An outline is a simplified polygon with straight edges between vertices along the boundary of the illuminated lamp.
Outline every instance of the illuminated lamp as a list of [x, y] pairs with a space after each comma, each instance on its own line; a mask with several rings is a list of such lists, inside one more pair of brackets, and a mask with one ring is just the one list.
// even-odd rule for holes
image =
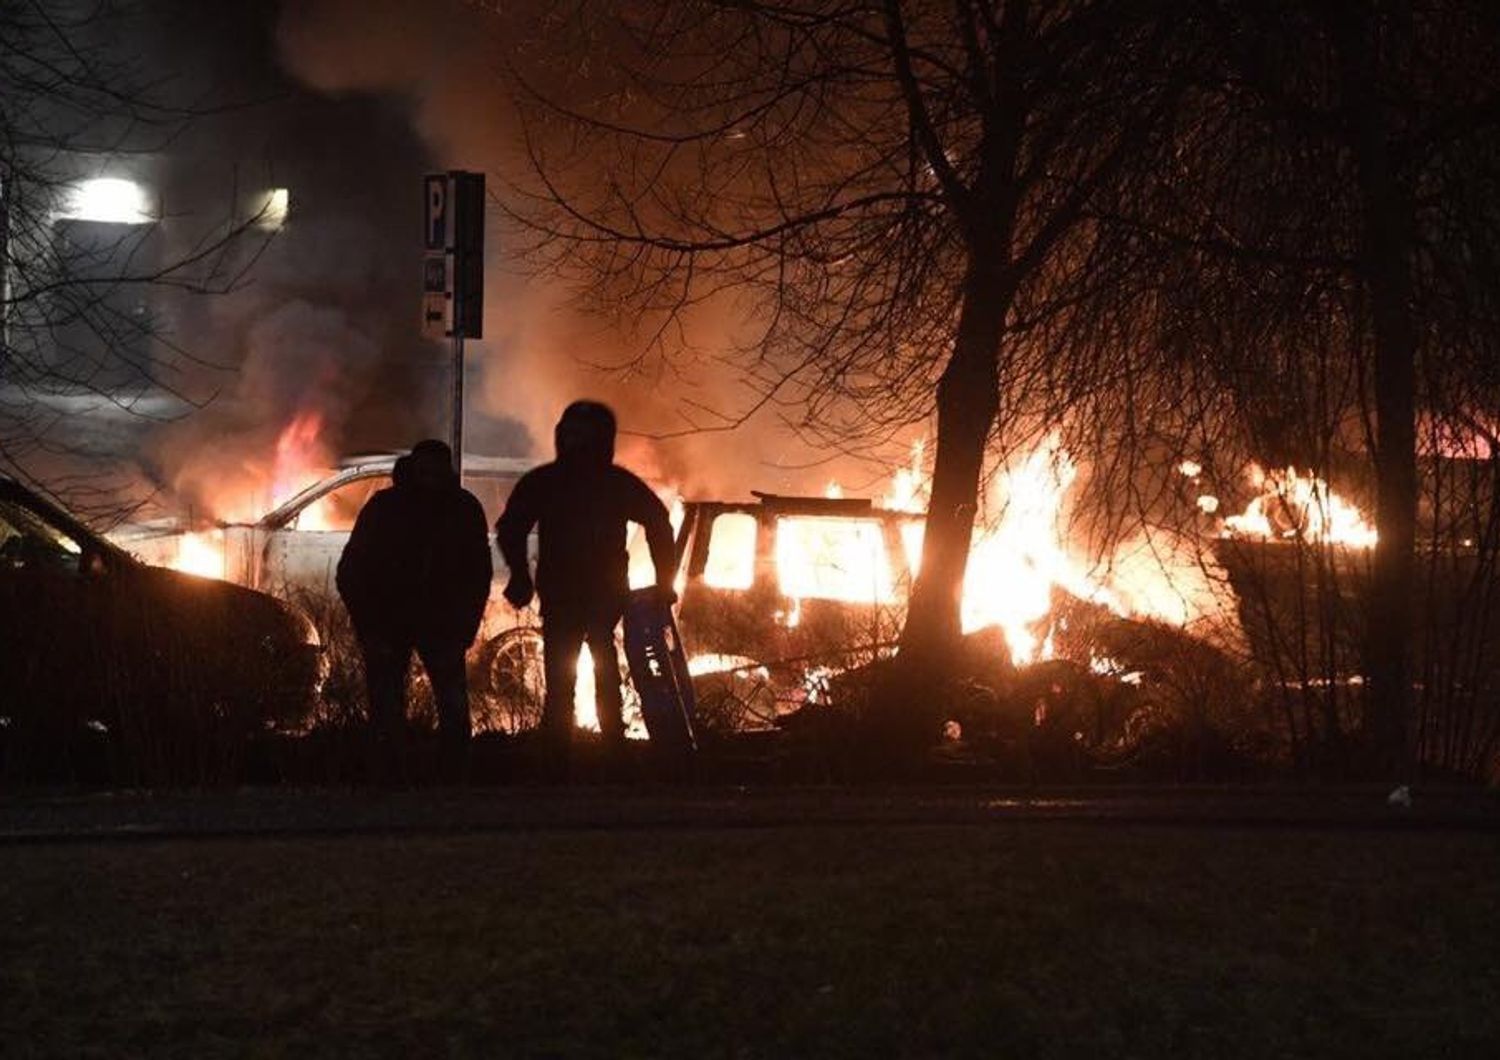
[[278, 230], [286, 223], [289, 207], [289, 192], [287, 188], [281, 187], [268, 190], [259, 199], [255, 212], [255, 222], [257, 227], [268, 230]]
[[70, 188], [59, 216], [60, 218], [103, 223], [134, 225], [153, 223], [154, 219], [145, 189], [133, 181], [121, 178], [97, 178], [84, 181]]

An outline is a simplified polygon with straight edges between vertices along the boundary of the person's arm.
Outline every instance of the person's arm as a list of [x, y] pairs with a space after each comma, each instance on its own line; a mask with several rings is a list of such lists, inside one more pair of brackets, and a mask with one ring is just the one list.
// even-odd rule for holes
[[501, 555], [509, 570], [509, 580], [503, 595], [517, 608], [527, 606], [534, 593], [527, 546], [527, 538], [540, 517], [535, 474], [527, 474], [519, 480], [496, 524], [496, 542]]
[[357, 628], [369, 620], [376, 579], [379, 575], [380, 565], [379, 553], [384, 524], [383, 509], [386, 503], [378, 492], [361, 510], [339, 559], [336, 571], [336, 588]]
[[645, 533], [656, 576], [656, 584], [665, 594], [673, 595], [677, 561], [669, 510], [649, 486], [635, 475], [630, 474], [630, 519], [640, 524]]

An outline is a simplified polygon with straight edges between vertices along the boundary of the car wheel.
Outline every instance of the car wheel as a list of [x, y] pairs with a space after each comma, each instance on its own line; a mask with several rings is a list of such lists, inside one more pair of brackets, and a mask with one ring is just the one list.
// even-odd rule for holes
[[512, 734], [536, 728], [541, 722], [545, 686], [542, 637], [539, 629], [524, 627], [507, 631], [489, 641], [481, 654], [481, 695], [473, 721], [475, 732], [502, 732]]

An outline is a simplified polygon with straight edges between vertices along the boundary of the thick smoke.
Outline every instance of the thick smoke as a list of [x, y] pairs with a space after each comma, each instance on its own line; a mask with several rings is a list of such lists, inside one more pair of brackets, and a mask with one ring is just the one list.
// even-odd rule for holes
[[[622, 459], [696, 494], [742, 495], [750, 488], [781, 490], [821, 487], [828, 470], [794, 471], [817, 458], [769, 417], [728, 433], [688, 433], [694, 425], [716, 422], [713, 414], [744, 410], [752, 396], [737, 371], [714, 357], [733, 348], [739, 310], [721, 303], [688, 314], [670, 360], [641, 356], [644, 337], [627, 322], [592, 314], [586, 292], [507, 253], [502, 230], [492, 223], [488, 232], [485, 340], [470, 347], [471, 415], [523, 423], [533, 442], [530, 456], [549, 456], [551, 425], [567, 402], [586, 395], [615, 405], [624, 431]], [[571, 41], [528, 39], [530, 21], [477, 5], [446, 0], [420, 5], [391, 0], [323, 0], [287, 7], [277, 32], [282, 60], [307, 85], [337, 99], [377, 92], [405, 99], [436, 167], [481, 170], [489, 175], [491, 194], [505, 194], [506, 178], [524, 164], [521, 133], [500, 70], [516, 51], [555, 56], [560, 77], [586, 80], [587, 50]], [[470, 435], [482, 446], [484, 430]]]
[[[141, 447], [144, 474], [167, 504], [204, 517], [247, 517], [261, 503], [278, 436], [289, 424], [310, 413], [319, 425], [316, 449], [329, 460], [351, 452], [394, 449], [446, 429], [443, 352], [418, 334], [419, 294], [411, 245], [420, 222], [419, 179], [432, 163], [412, 124], [406, 99], [366, 92], [336, 98], [308, 88], [279, 68], [274, 35], [279, 5], [264, 2], [239, 5], [165, 4], [149, 31], [146, 55], [178, 62], [173, 97], [200, 111], [158, 154], [151, 183], [161, 208], [159, 259], [173, 262], [213, 246], [199, 271], [230, 292], [205, 296], [153, 289], [155, 375], [184, 402], [178, 413], [204, 406], [161, 426], [151, 424]], [[274, 187], [290, 193], [284, 223], [262, 212]], [[517, 449], [526, 443], [522, 427], [492, 424], [491, 434]], [[216, 248], [219, 234], [248, 223], [247, 231]]]

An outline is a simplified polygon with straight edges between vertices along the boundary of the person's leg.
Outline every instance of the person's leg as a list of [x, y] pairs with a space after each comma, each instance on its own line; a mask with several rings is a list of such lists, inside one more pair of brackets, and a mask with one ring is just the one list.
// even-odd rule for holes
[[576, 682], [578, 657], [585, 639], [586, 625], [573, 614], [552, 612], [543, 616], [545, 691], [541, 733], [544, 746], [554, 761], [550, 764], [565, 773], [572, 732], [574, 707], [573, 700]]
[[405, 695], [405, 679], [411, 651], [408, 645], [384, 638], [364, 638], [360, 643], [364, 664], [369, 703], [370, 767], [372, 781], [386, 783], [396, 781], [399, 750], [404, 729]]
[[441, 780], [452, 783], [463, 782], [467, 777], [467, 762], [471, 731], [471, 721], [468, 695], [465, 650], [462, 646], [446, 645], [440, 646], [424, 645], [417, 650], [431, 682], [439, 720], [440, 766]]
[[596, 709], [601, 731], [607, 746], [614, 750], [622, 749], [624, 743], [623, 706], [619, 664], [614, 633], [614, 623], [607, 620], [592, 623], [586, 635], [594, 664]]

